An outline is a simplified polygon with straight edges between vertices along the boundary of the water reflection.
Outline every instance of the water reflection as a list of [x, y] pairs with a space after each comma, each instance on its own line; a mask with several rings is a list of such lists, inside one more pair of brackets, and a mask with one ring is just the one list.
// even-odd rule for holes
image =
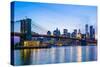
[[82, 50], [81, 46], [77, 46], [77, 62], [81, 62], [82, 60]]
[[15, 59], [15, 65], [23, 65], [28, 64], [26, 65], [31, 64], [43, 64], [56, 63], [71, 62], [77, 62], [88, 61], [92, 61], [97, 60], [97, 46], [68, 46], [64, 47], [54, 47], [46, 49], [30, 49], [18, 50], [14, 50], [15, 52], [14, 51], [15, 55], [14, 57]]

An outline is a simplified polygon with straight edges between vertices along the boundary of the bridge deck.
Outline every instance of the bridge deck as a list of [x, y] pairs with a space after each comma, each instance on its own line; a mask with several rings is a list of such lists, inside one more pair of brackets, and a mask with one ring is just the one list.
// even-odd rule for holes
[[[53, 38], [66, 39], [77, 40], [82, 41], [83, 39], [74, 38], [70, 38], [61, 36], [57, 36], [49, 35], [42, 35], [36, 34], [32, 34], [32, 37], [44, 37]], [[15, 32], [11, 32], [11, 36], [19, 36], [19, 37], [23, 35], [22, 33]], [[97, 40], [91, 41], [93, 40], [86, 40], [86, 42], [93, 43], [97, 43]]]

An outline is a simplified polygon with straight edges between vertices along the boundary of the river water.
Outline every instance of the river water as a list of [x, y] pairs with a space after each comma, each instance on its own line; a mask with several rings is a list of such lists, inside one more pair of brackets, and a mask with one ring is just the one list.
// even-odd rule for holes
[[14, 60], [15, 58], [14, 63], [14, 65], [24, 65], [39, 64], [45, 64], [60, 63], [75, 62], [80, 62], [89, 61], [93, 61], [97, 60], [97, 46], [64, 46], [62, 47], [55, 47], [44, 49], [28, 49], [14, 50]]

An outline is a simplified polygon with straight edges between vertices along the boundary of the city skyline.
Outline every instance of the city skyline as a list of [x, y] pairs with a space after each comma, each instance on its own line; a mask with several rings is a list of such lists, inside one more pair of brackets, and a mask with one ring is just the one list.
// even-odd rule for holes
[[[60, 29], [61, 33], [63, 33], [63, 29], [68, 29], [69, 32], [73, 32], [74, 29], [80, 29], [82, 33], [85, 33], [85, 27], [84, 29], [85, 24], [92, 25], [93, 25], [96, 31], [97, 34], [97, 24], [95, 24], [97, 20], [96, 21], [97, 15], [97, 8], [94, 6], [90, 6], [92, 7], [88, 6], [72, 5], [67, 5], [63, 4], [57, 5], [59, 4], [51, 4], [53, 5], [46, 3], [36, 3], [26, 2], [28, 3], [24, 2], [16, 2], [14, 8], [15, 6], [14, 11], [15, 9], [14, 16], [15, 14], [14, 19], [15, 17], [14, 21], [15, 21], [25, 18], [25, 16], [30, 17], [28, 18], [32, 18], [33, 22], [38, 24], [45, 28], [46, 29], [52, 31], [57, 28]], [[20, 24], [19, 23], [15, 23], [15, 31], [19, 31]], [[41, 32], [39, 33], [43, 33], [45, 32]], [[75, 9], [74, 11], [72, 10]], [[36, 32], [38, 32], [37, 30]], [[25, 6], [22, 6], [23, 5]]]
[[79, 62], [96, 61], [97, 59], [97, 47], [98, 45], [97, 40], [98, 42], [97, 33], [97, 7], [95, 6], [79, 5], [63, 4], [49, 3], [31, 2], [14, 1], [12, 2], [11, 3], [11, 33], [10, 39], [11, 47], [11, 64], [16, 66], [19, 65], [28, 65], [47, 64], [64, 63]]
[[[57, 27], [55, 30], [51, 31], [48, 30], [46, 33], [46, 34], [43, 35], [48, 35], [59, 36], [71, 38], [76, 38], [83, 39], [87, 38], [86, 39], [94, 40], [98, 38], [94, 37], [96, 36], [95, 33], [95, 27], [94, 29], [93, 25], [88, 26], [88, 24], [85, 24], [84, 29], [85, 27], [85, 33], [82, 33], [80, 29], [74, 29], [72, 33], [67, 31], [69, 30], [67, 29], [63, 29], [63, 33], [61, 33], [61, 32]], [[31, 29], [31, 23], [32, 19], [28, 18], [25, 19], [21, 20], [20, 19], [21, 26], [21, 30], [20, 28], [21, 32], [21, 33], [25, 33], [29, 35], [26, 36], [30, 39], [31, 33], [32, 32]], [[38, 32], [33, 32], [32, 35], [37, 34], [42, 35], [38, 33], [36, 33]], [[16, 40], [15, 39], [15, 41], [16, 41]], [[17, 41], [18, 41], [18, 40], [17, 39]]]

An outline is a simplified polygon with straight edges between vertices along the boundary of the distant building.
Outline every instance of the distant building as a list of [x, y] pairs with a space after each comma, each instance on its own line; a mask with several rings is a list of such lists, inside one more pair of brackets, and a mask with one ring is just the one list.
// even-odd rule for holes
[[79, 30], [77, 36], [77, 38], [81, 39], [82, 37], [82, 35], [80, 29]]
[[67, 33], [67, 37], [70, 38], [71, 36], [71, 34], [69, 33]]
[[51, 35], [51, 32], [49, 31], [47, 31], [47, 35]]
[[67, 35], [68, 31], [67, 29], [64, 29], [63, 32], [64, 35]]
[[74, 32], [72, 32], [71, 37], [74, 38], [75, 37]]
[[74, 32], [76, 36], [77, 34], [77, 29], [74, 29]]
[[88, 32], [88, 24], [85, 25], [85, 31], [87, 35]]
[[89, 35], [88, 28], [88, 23], [87, 25], [86, 23], [85, 28], [86, 39], [89, 39]]
[[[44, 41], [48, 41], [52, 39], [49, 37], [46, 38], [44, 38]], [[49, 31], [47, 31], [47, 35], [51, 35], [51, 32]]]
[[93, 27], [91, 24], [90, 29], [90, 39], [93, 39], [94, 37], [93, 38], [94, 34]]
[[67, 37], [68, 33], [68, 30], [67, 29], [63, 29], [63, 32], [62, 36]]
[[73, 31], [71, 35], [72, 38], [76, 38], [77, 36], [77, 29], [74, 29], [74, 33]]
[[[53, 35], [56, 36], [60, 36], [61, 35], [60, 30], [59, 31], [57, 27], [56, 30], [53, 31]], [[58, 38], [54, 38], [54, 42], [58, 41], [60, 39]]]
[[82, 39], [85, 39], [86, 38], [86, 34], [82, 34]]
[[61, 32], [60, 34], [60, 30], [58, 30], [58, 27], [57, 29], [53, 31], [53, 35], [56, 36], [60, 36]]
[[95, 39], [95, 29], [93, 27], [93, 39]]

